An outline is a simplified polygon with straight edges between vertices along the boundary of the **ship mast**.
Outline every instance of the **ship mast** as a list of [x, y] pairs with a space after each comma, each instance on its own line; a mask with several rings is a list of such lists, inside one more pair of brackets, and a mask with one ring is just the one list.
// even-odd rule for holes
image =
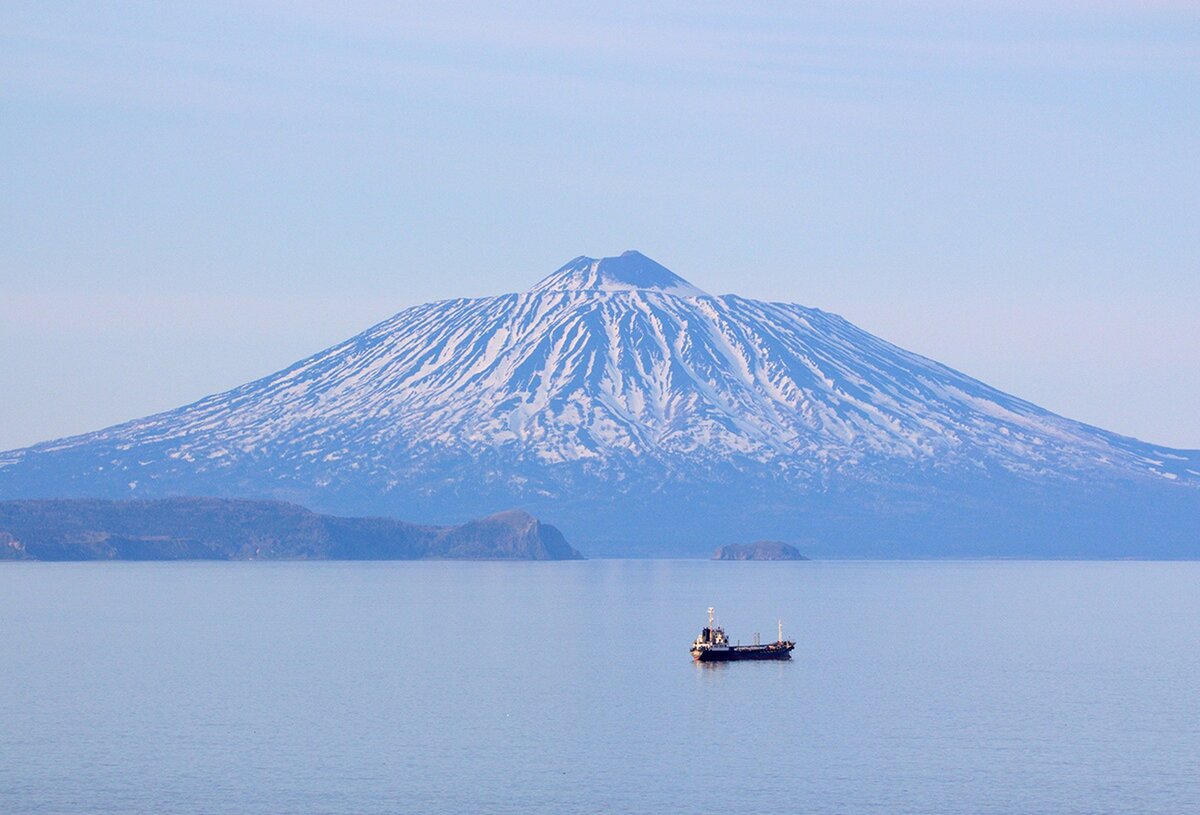
[[708, 607], [708, 619], [709, 627], [711, 630], [714, 626], [714, 607]]
[[783, 643], [782, 628], [782, 623], [780, 618], [778, 621], [778, 642]]

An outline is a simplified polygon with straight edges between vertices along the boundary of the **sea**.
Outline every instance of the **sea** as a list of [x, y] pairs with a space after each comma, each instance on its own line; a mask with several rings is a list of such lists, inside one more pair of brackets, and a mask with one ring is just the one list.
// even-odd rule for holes
[[[1200, 813], [1200, 564], [1152, 562], [719, 562], [672, 560], [594, 560], [579, 562], [0, 563], [0, 813], [114, 814], [413, 813], [970, 813]], [[733, 641], [775, 640], [778, 620], [796, 648], [791, 662], [695, 664], [688, 651], [712, 607]]]

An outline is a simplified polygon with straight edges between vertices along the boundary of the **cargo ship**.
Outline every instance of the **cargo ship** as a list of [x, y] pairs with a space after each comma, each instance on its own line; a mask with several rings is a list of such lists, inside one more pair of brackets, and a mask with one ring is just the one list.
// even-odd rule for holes
[[714, 608], [710, 607], [708, 611], [708, 624], [692, 644], [691, 653], [696, 662], [709, 662], [751, 660], [789, 660], [796, 642], [784, 640], [780, 620], [777, 642], [762, 644], [757, 633], [753, 645], [730, 644], [724, 630], [714, 622]]

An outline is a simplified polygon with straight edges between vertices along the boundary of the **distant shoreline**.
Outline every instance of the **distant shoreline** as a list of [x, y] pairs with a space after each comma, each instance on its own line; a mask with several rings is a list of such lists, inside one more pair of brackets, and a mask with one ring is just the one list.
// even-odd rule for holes
[[323, 515], [286, 502], [204, 498], [174, 498], [151, 500], [51, 499], [0, 501], [0, 561], [107, 561], [150, 562], [162, 561], [449, 560], [570, 560], [584, 557], [555, 528], [522, 511], [503, 512], [455, 526], [422, 525], [389, 518], [351, 518]]

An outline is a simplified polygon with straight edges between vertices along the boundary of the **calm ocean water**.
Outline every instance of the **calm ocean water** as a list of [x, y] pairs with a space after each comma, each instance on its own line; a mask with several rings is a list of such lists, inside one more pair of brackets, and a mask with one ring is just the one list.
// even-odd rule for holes
[[[3, 564], [0, 575], [0, 813], [1145, 813], [1200, 812], [1200, 563], [721, 563], [678, 561], [592, 561], [576, 563], [345, 563]], [[687, 654], [710, 604], [735, 640], [773, 639], [778, 616], [798, 645], [793, 662], [699, 666]]]

